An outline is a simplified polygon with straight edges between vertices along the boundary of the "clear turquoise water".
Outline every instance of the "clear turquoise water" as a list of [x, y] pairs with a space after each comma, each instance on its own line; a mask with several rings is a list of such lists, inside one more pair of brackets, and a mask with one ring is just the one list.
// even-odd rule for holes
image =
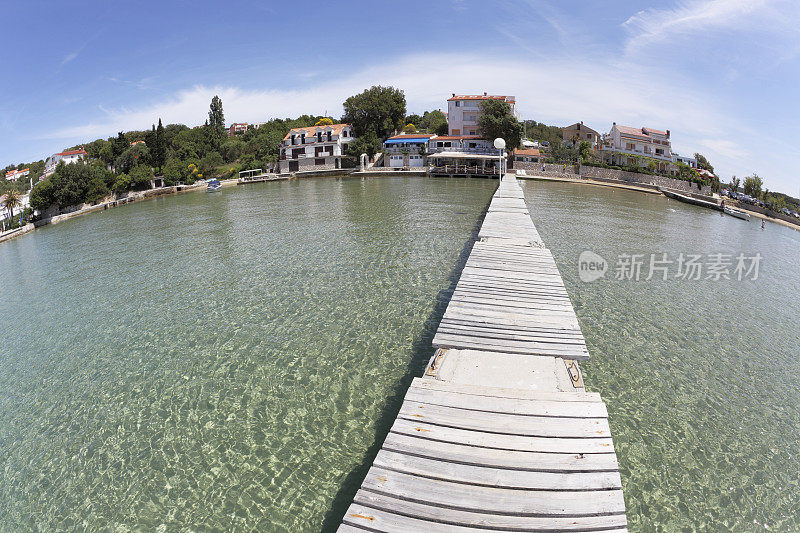
[[430, 354], [431, 318], [441, 306], [460, 255], [496, 185], [490, 181], [403, 179], [346, 180], [318, 179], [227, 188], [220, 194], [191, 193], [126, 206], [49, 227], [0, 246], [2, 356], [0, 360], [0, 530], [72, 530], [319, 531], [327, 514], [351, 498], [369, 449], [393, 415], [410, 375], [420, 373]]
[[[523, 185], [535, 224], [556, 259], [586, 336], [592, 359], [582, 366], [588, 389], [601, 392], [608, 406], [632, 531], [800, 531], [800, 361], [800, 232], [770, 223], [763, 232], [758, 221], [748, 222], [657, 196], [606, 188], [530, 181]], [[613, 278], [583, 284], [578, 277], [578, 256], [582, 250], [592, 250], [613, 263], [619, 254], [642, 254], [665, 253], [674, 260], [679, 253], [763, 254], [758, 281], [617, 281]]]
[[[326, 179], [250, 185], [212, 195], [194, 193], [135, 204], [59, 224], [0, 245], [0, 334], [0, 530], [218, 531], [222, 530], [315, 531], [333, 526], [355, 491], [402, 398], [410, 376], [420, 373], [430, 354], [430, 338], [447, 299], [465, 246], [496, 185], [492, 180]], [[601, 392], [608, 403], [632, 530], [800, 531], [800, 394], [797, 389], [800, 313], [798, 301], [800, 233], [770, 224], [764, 232], [758, 225], [641, 193], [566, 184], [524, 182], [534, 222], [557, 259], [590, 347], [592, 360], [582, 366], [589, 389]], [[763, 253], [761, 278], [753, 282], [580, 282], [577, 273], [577, 255], [588, 248], [610, 259], [621, 253]]]

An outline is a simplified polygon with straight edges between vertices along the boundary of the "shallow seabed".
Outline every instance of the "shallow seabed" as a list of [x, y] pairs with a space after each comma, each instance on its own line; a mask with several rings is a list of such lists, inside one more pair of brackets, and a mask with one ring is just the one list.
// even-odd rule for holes
[[452, 271], [497, 183], [487, 180], [382, 178], [365, 180], [325, 178], [227, 188], [218, 194], [191, 193], [125, 206], [40, 230], [0, 246], [0, 272], [3, 355], [0, 359], [0, 530], [211, 530], [318, 531], [335, 501], [342, 501], [368, 449], [386, 426], [393, 396], [410, 373], [419, 373], [431, 353], [426, 321], [436, 309], [440, 291], [449, 289]]
[[[469, 239], [496, 185], [496, 181], [409, 178], [339, 179], [324, 178], [227, 188], [218, 194], [192, 193], [130, 205], [45, 228], [0, 246], [0, 339], [0, 530], [194, 530], [314, 531], [333, 527], [354, 494], [375, 449], [387, 431], [411, 375], [419, 375], [431, 352], [430, 341]], [[759, 225], [642, 193], [572, 184], [523, 183], [536, 227], [555, 256], [579, 317], [593, 358], [582, 366], [589, 390], [601, 392], [608, 404], [632, 531], [711, 531], [800, 530], [800, 397], [796, 377], [800, 370], [799, 233], [769, 223], [763, 232]], [[619, 254], [762, 253], [760, 276], [756, 281], [615, 281], [612, 272], [592, 284], [579, 281], [576, 259], [583, 250], [593, 250], [613, 264]]]
[[[525, 182], [524, 188], [534, 222], [555, 257], [580, 320], [592, 358], [581, 366], [588, 389], [600, 392], [606, 401], [619, 462], [631, 531], [800, 531], [800, 361], [800, 232], [770, 222], [762, 232], [759, 219], [748, 223], [720, 213], [658, 197], [634, 192], [570, 184]], [[677, 266], [672, 264], [667, 282], [660, 279], [661, 271], [646, 282], [652, 253], [677, 261], [679, 254], [702, 254], [706, 263], [708, 253], [762, 255], [758, 280], [676, 280]], [[578, 277], [578, 257], [583, 250], [593, 250], [610, 263], [606, 278], [585, 284]], [[615, 264], [620, 254], [641, 254], [646, 258], [640, 281], [615, 279]]]

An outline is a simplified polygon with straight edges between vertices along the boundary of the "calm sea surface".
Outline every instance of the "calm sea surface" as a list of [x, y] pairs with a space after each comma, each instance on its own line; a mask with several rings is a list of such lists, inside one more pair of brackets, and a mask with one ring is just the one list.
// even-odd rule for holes
[[[218, 194], [193, 193], [125, 206], [40, 230], [0, 246], [0, 530], [221, 530], [314, 531], [333, 526], [360, 483], [375, 447], [386, 433], [411, 376], [419, 374], [431, 353], [430, 340], [457, 273], [465, 247], [497, 183], [490, 180], [390, 178], [303, 180], [229, 188]], [[717, 530], [800, 530], [800, 393], [798, 387], [800, 344], [800, 233], [771, 224], [748, 223], [658, 197], [596, 187], [528, 182], [523, 184], [536, 226], [557, 259], [593, 356], [583, 367], [589, 390], [601, 392], [608, 403], [632, 530]], [[759, 277], [756, 281], [614, 280], [614, 264], [620, 254], [667, 254], [674, 259], [680, 254], [762, 254]], [[578, 254], [592, 249], [610, 262], [606, 278], [587, 284], [578, 279]]]

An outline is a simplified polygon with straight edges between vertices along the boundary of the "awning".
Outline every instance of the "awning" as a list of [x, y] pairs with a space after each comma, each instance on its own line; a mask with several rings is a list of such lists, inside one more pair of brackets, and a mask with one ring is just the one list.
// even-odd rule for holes
[[418, 144], [422, 143], [426, 143], [430, 138], [403, 138], [401, 139], [388, 139], [383, 143], [387, 145], [393, 144], [410, 143]]
[[499, 160], [500, 154], [495, 155], [481, 154], [473, 154], [465, 152], [437, 152], [439, 153], [430, 154], [429, 158], [463, 159], [468, 159]]

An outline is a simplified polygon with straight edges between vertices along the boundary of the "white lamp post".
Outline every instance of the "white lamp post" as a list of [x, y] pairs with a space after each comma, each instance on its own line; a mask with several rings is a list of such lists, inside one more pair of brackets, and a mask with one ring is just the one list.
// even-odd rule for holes
[[500, 180], [503, 176], [503, 167], [504, 153], [506, 146], [506, 141], [502, 138], [496, 138], [494, 141], [494, 147], [500, 151], [500, 166], [499, 164]]

